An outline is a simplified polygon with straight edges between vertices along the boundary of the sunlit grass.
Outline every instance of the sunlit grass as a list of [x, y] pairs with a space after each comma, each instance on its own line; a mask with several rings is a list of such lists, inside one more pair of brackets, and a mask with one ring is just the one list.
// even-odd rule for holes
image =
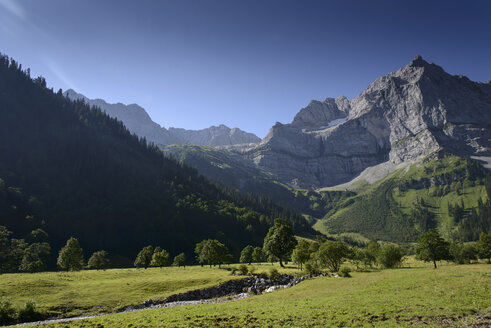
[[[479, 264], [459, 266], [451, 264], [441, 265], [437, 270], [424, 266], [419, 262], [412, 262], [414, 267], [361, 273], [354, 272], [352, 278], [333, 278], [321, 277], [306, 281], [294, 287], [223, 304], [211, 304], [142, 311], [130, 313], [120, 314], [69, 323], [53, 324], [45, 327], [232, 327], [370, 327], [449, 326], [442, 323], [441, 318], [454, 318], [459, 322], [458, 316], [472, 315], [484, 311], [491, 311], [490, 285], [491, 279], [491, 265]], [[269, 265], [263, 264], [264, 268], [268, 269]]]
[[16, 308], [22, 307], [26, 300], [30, 299], [36, 302], [38, 310], [58, 313], [66, 315], [77, 315], [83, 313], [104, 312], [111, 311], [119, 307], [140, 303], [148, 299], [162, 298], [179, 292], [212, 286], [233, 278], [228, 271], [221, 269], [196, 266], [182, 268], [169, 267], [163, 268], [133, 269], [114, 269], [103, 271], [90, 270], [77, 272], [50, 272], [30, 274], [6, 274], [0, 275], [0, 297], [8, 298]]

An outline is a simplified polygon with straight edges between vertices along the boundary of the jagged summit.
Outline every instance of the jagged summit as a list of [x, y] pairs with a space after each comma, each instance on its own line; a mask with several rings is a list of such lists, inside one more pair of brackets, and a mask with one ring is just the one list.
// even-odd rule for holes
[[432, 62], [427, 62], [427, 61], [423, 59], [421, 55], [417, 55], [406, 67], [402, 68], [403, 71], [408, 69], [407, 68], [409, 67], [414, 68], [420, 68], [424, 69], [423, 73], [430, 74], [436, 74], [438, 75], [443, 74], [449, 76], [451, 75], [446, 72], [445, 72], [443, 68]]
[[418, 67], [422, 67], [429, 64], [425, 61], [421, 55], [417, 55], [410, 63], [409, 66]]

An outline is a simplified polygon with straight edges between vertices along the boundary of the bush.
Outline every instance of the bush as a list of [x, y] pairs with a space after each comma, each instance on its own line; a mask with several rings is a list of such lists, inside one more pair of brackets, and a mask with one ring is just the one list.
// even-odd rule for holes
[[19, 320], [22, 322], [27, 322], [38, 321], [42, 319], [42, 315], [38, 312], [36, 311], [35, 306], [35, 302], [31, 300], [27, 300], [25, 304], [24, 308], [19, 311]]
[[319, 262], [322, 267], [326, 267], [333, 272], [338, 272], [341, 265], [344, 261], [350, 254], [350, 250], [347, 244], [339, 241], [327, 241], [322, 244], [317, 252], [317, 258]]
[[238, 269], [234, 267], [232, 267], [230, 271], [231, 271], [231, 275], [235, 275], [237, 273]]
[[313, 275], [320, 274], [321, 272], [319, 267], [316, 262], [315, 262], [310, 261], [305, 264], [305, 270], [308, 276], [309, 275]]
[[16, 319], [16, 312], [14, 308], [12, 306], [9, 300], [5, 299], [1, 299], [3, 300], [0, 300], [0, 325], [12, 324], [15, 323]]
[[344, 266], [340, 268], [339, 274], [343, 277], [346, 277], [347, 278], [352, 276], [350, 274], [351, 270], [349, 267], [345, 266]]
[[273, 267], [269, 271], [269, 278], [273, 281], [275, 281], [278, 277], [279, 273], [277, 269]]
[[449, 248], [450, 254], [454, 262], [460, 264], [469, 264], [471, 260], [476, 260], [477, 258], [477, 252], [476, 247], [472, 244], [452, 243]]
[[238, 269], [238, 270], [241, 275], [247, 275], [249, 271], [247, 265], [243, 264], [241, 264]]
[[391, 244], [388, 244], [381, 246], [380, 251], [379, 250], [377, 260], [384, 268], [394, 268], [400, 266], [402, 260], [403, 254], [402, 250], [399, 246]]

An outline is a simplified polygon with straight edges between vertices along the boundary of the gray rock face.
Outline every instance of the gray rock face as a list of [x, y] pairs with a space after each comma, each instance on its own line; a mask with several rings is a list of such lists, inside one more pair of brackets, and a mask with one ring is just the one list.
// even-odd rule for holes
[[312, 100], [305, 108], [301, 109], [294, 118], [291, 124], [294, 126], [299, 126], [303, 127], [308, 126], [317, 127], [322, 126], [326, 126], [334, 120], [347, 117], [350, 106], [349, 100], [346, 97], [342, 96], [337, 98], [327, 98], [322, 102]]
[[472, 82], [466, 77], [450, 75], [437, 65], [428, 63], [418, 56], [407, 66], [376, 80], [360, 95], [349, 101], [345, 97], [329, 98], [322, 102], [312, 102], [298, 113], [291, 124], [275, 124], [261, 143], [252, 149], [242, 152], [261, 168], [274, 174], [283, 182], [295, 187], [314, 188], [337, 185], [351, 180], [368, 167], [387, 162], [395, 165], [405, 162], [413, 162], [442, 149], [458, 155], [471, 156], [491, 156], [491, 85], [487, 83]]
[[110, 116], [122, 121], [129, 131], [154, 143], [162, 145], [177, 144], [190, 144], [212, 146], [227, 146], [241, 144], [257, 143], [261, 140], [254, 134], [245, 132], [237, 128], [230, 129], [223, 124], [217, 127], [213, 126], [209, 128], [200, 130], [189, 130], [177, 128], [172, 128], [166, 129], [153, 121], [145, 110], [141, 107], [135, 104], [125, 105], [121, 103], [110, 104], [101, 99], [89, 99], [69, 88], [64, 94], [73, 100], [82, 99], [90, 105], [99, 107]]
[[222, 124], [217, 127], [216, 126], [212, 126], [206, 129], [198, 130], [188, 130], [180, 128], [169, 128], [169, 132], [173, 135], [186, 143], [195, 145], [218, 146], [223, 146], [241, 144], [258, 143], [262, 140], [252, 133], [245, 132], [237, 128], [230, 129], [230, 128]]

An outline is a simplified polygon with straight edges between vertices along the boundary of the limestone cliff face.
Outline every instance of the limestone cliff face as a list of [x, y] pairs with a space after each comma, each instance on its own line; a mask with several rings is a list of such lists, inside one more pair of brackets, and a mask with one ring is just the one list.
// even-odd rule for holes
[[141, 107], [135, 104], [125, 105], [121, 103], [111, 104], [101, 99], [89, 99], [69, 88], [64, 94], [71, 99], [82, 99], [91, 105], [99, 107], [110, 116], [122, 121], [129, 131], [147, 139], [147, 140], [159, 145], [180, 144], [188, 144], [212, 146], [227, 146], [241, 144], [258, 143], [261, 139], [254, 134], [245, 132], [237, 128], [230, 129], [223, 124], [217, 127], [213, 126], [209, 128], [200, 130], [189, 130], [178, 128], [172, 128], [166, 129], [153, 121], [145, 110]]
[[311, 126], [313, 127], [326, 126], [331, 122], [335, 120], [347, 117], [350, 106], [349, 100], [343, 96], [336, 98], [327, 98], [321, 102], [313, 100], [304, 108], [300, 110], [294, 118], [292, 125], [297, 126]]
[[261, 143], [244, 154], [260, 167], [275, 174], [281, 181], [296, 187], [313, 188], [335, 185], [350, 181], [368, 167], [387, 162], [396, 165], [403, 162], [412, 162], [443, 149], [458, 155], [475, 156], [491, 156], [491, 84], [471, 81], [465, 77], [450, 75], [437, 65], [428, 63], [418, 56], [407, 66], [374, 81], [363, 93], [351, 100], [341, 97], [335, 99], [329, 98], [322, 102], [312, 102], [298, 113], [291, 124], [276, 124]]

